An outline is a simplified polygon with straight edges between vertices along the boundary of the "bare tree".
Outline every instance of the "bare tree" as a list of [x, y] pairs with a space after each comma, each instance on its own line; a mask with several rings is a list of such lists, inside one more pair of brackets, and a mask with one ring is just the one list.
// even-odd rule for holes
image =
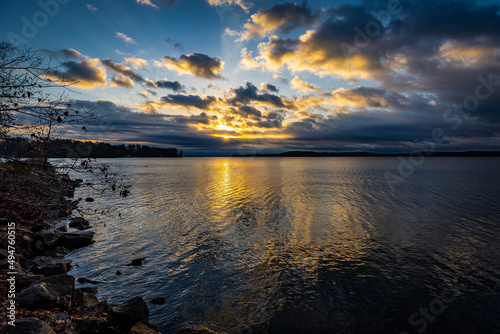
[[30, 50], [21, 50], [3, 41], [0, 46], [0, 138], [6, 139], [8, 135], [29, 137], [33, 140], [38, 140], [42, 143], [38, 148], [46, 164], [46, 154], [47, 144], [63, 126], [73, 125], [85, 123], [98, 117], [96, 110], [87, 110], [73, 106], [68, 101], [68, 90], [73, 82], [55, 82], [47, 77], [48, 73], [53, 73], [57, 67], [52, 65], [43, 55], [38, 52]]
[[[101, 116], [94, 110], [88, 110], [71, 104], [68, 95], [72, 82], [54, 81], [48, 78], [48, 74], [56, 73], [57, 68], [39, 52], [19, 49], [6, 42], [0, 42], [0, 142], [15, 141], [24, 145], [24, 153], [29, 152], [30, 160], [26, 160], [0, 153], [0, 157], [4, 162], [0, 167], [0, 212], [7, 202], [17, 205], [14, 211], [29, 207], [48, 215], [55, 210], [57, 215], [67, 214], [67, 210], [75, 209], [75, 205], [67, 205], [66, 197], [71, 194], [75, 184], [67, 175], [68, 170], [89, 173], [102, 172], [101, 185], [89, 185], [101, 191], [118, 190], [122, 196], [128, 195], [128, 187], [117, 183], [115, 174], [109, 171], [108, 166], [95, 166], [90, 159], [81, 159], [77, 157], [55, 166], [48, 163], [48, 151], [51, 140], [59, 136], [70, 126], [86, 131], [85, 124]], [[60, 203], [65, 203], [62, 208]]]

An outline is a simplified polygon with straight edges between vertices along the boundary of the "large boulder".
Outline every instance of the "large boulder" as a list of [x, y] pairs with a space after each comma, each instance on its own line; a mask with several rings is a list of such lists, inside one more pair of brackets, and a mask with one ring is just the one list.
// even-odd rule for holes
[[68, 259], [58, 258], [54, 258], [47, 256], [38, 256], [32, 261], [33, 267], [32, 265], [31, 271], [36, 274], [40, 274], [45, 276], [49, 276], [65, 274], [70, 270], [72, 261]]
[[85, 230], [91, 228], [91, 226], [89, 222], [85, 219], [82, 217], [74, 217], [76, 218], [71, 218], [69, 224], [70, 227], [79, 229], [80, 230]]
[[161, 334], [159, 331], [158, 327], [152, 325], [146, 322], [140, 322], [136, 323], [134, 326], [133, 325], [130, 331], [130, 334]]
[[111, 312], [111, 316], [114, 323], [123, 329], [129, 329], [136, 323], [141, 321], [148, 322], [149, 318], [149, 311], [145, 302], [142, 297], [135, 297], [119, 305], [112, 307]]
[[87, 246], [92, 244], [95, 232], [91, 231], [80, 231], [82, 232], [68, 233], [63, 233], [61, 240], [61, 244], [65, 247], [70, 250]]
[[18, 294], [16, 300], [19, 307], [31, 309], [32, 308], [39, 308], [43, 307], [48, 304], [55, 302], [57, 298], [57, 294], [53, 291], [52, 291], [50, 286], [45, 283], [38, 283], [29, 287]]
[[54, 303], [57, 299], [59, 297], [72, 294], [75, 286], [75, 281], [73, 276], [69, 275], [58, 275], [43, 279], [41, 282], [32, 285], [18, 294], [16, 300], [19, 306], [25, 308], [37, 308]]
[[37, 232], [36, 234], [36, 238], [42, 241], [46, 248], [52, 248], [56, 246], [58, 246], [57, 245], [61, 239], [63, 233], [54, 229], [50, 228], [51, 229], [45, 229]]
[[56, 334], [46, 323], [39, 319], [33, 318], [24, 318], [15, 321], [15, 326], [8, 326], [1, 331], [0, 334]]

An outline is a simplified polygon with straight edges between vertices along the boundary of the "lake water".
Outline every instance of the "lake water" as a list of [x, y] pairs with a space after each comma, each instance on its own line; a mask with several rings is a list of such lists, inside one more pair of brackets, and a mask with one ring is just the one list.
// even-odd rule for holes
[[[138, 294], [150, 299], [160, 296], [167, 298], [164, 305], [149, 305], [151, 322], [159, 326], [163, 333], [174, 333], [181, 324], [204, 324], [213, 329], [233, 333], [500, 333], [500, 158], [429, 158], [392, 191], [383, 175], [387, 171], [397, 173], [398, 158], [193, 158], [171, 159], [104, 159], [133, 185], [131, 196], [124, 199], [96, 197], [98, 205], [115, 209], [96, 223], [96, 242], [88, 248], [77, 250], [70, 254], [75, 266], [71, 274], [101, 281], [99, 297], [118, 304]], [[142, 267], [126, 266], [132, 259], [147, 257]], [[124, 275], [114, 275], [119, 269]]]

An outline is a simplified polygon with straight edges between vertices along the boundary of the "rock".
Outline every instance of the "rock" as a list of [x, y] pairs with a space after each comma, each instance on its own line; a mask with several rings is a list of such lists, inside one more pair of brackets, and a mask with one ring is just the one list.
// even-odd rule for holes
[[56, 230], [50, 229], [45, 229], [36, 233], [36, 238], [42, 241], [47, 248], [52, 248], [56, 246], [61, 239], [62, 235], [63, 235], [62, 232]]
[[122, 273], [119, 269], [115, 274], [118, 275], [122, 275]]
[[86, 200], [84, 201], [89, 202], [94, 202], [94, 199], [90, 197], [88, 197], [84, 199]]
[[36, 274], [40, 274], [45, 276], [49, 276], [65, 274], [70, 270], [72, 260], [67, 259], [55, 258], [44, 256], [38, 256], [31, 262], [35, 265], [31, 269], [32, 272]]
[[46, 283], [49, 287], [57, 296], [70, 295], [75, 291], [75, 280], [73, 276], [65, 274], [63, 275], [57, 275], [45, 278], [40, 282]]
[[149, 318], [149, 311], [145, 302], [142, 297], [135, 297], [117, 306], [111, 308], [111, 316], [113, 323], [117, 324], [120, 328], [128, 330], [135, 324], [140, 321], [148, 322]]
[[163, 297], [157, 297], [151, 300], [150, 301], [151, 304], [160, 305], [165, 303], [166, 299]]
[[81, 277], [83, 278], [78, 278], [77, 282], [84, 284], [86, 283], [91, 284], [99, 284], [99, 282], [94, 280], [92, 280], [85, 278]]
[[19, 307], [24, 308], [39, 308], [56, 301], [57, 296], [54, 292], [50, 290], [49, 286], [45, 283], [38, 283], [29, 287], [18, 294], [16, 300]]
[[27, 273], [23, 275], [19, 275], [17, 280], [18, 288], [22, 290], [22, 289], [26, 288], [35, 283], [40, 283], [44, 277], [43, 275], [37, 275], [30, 272], [27, 272]]
[[65, 311], [60, 313], [59, 313], [49, 318], [51, 319], [48, 320], [55, 321], [63, 321], [68, 319], [69, 317], [68, 313]]
[[132, 259], [131, 263], [128, 264], [128, 266], [138, 266], [142, 265], [145, 259], [146, 258], [138, 258], [133, 260]]
[[55, 230], [57, 230], [63, 232], [67, 232], [68, 230], [68, 229], [66, 225], [63, 225], [59, 227]]
[[99, 302], [96, 296], [92, 293], [85, 292], [81, 291], [78, 291], [73, 294], [73, 304], [78, 307], [83, 308], [89, 308], [94, 306]]
[[15, 326], [8, 326], [3, 329], [0, 334], [56, 334], [46, 323], [39, 319], [33, 318], [24, 318], [15, 321]]
[[161, 334], [159, 331], [158, 327], [152, 325], [146, 322], [140, 322], [136, 323], [134, 326], [133, 325], [130, 331], [130, 334]]
[[76, 218], [71, 218], [69, 225], [69, 227], [77, 228], [77, 229], [81, 230], [85, 230], [90, 228], [91, 227], [89, 222], [85, 219], [82, 217], [74, 217]]
[[48, 304], [51, 304], [56, 301], [58, 297], [71, 294], [74, 290], [74, 278], [70, 275], [59, 275], [46, 278], [40, 282], [32, 285], [18, 294], [16, 300], [18, 303], [19, 307], [30, 308], [38, 308]]
[[70, 250], [87, 246], [92, 244], [95, 232], [91, 231], [80, 231], [82, 232], [68, 233], [63, 233], [61, 240], [61, 244], [65, 247]]

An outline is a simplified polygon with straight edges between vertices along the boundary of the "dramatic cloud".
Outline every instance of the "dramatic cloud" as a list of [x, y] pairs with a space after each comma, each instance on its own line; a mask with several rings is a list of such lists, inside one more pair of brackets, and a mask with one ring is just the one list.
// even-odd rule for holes
[[123, 33], [119, 32], [116, 32], [116, 36], [124, 41], [129, 44], [137, 44], [137, 42], [133, 39], [129, 37]]
[[110, 81], [112, 84], [112, 86], [127, 88], [133, 88], [134, 86], [134, 84], [132, 80], [126, 77], [119, 76], [121, 77], [114, 77], [110, 79]]
[[255, 14], [252, 15], [248, 23], [244, 24], [245, 29], [241, 36], [241, 40], [246, 40], [263, 37], [271, 34], [278, 30], [284, 33], [288, 33], [296, 29], [309, 27], [314, 23], [316, 16], [312, 14], [310, 9], [306, 6], [306, 2], [304, 2], [300, 5], [292, 3], [285, 3], [276, 5], [267, 10], [261, 9]]
[[131, 57], [129, 58], [124, 58], [126, 62], [133, 66], [138, 67], [145, 68], [143, 67], [147, 66], [147, 60], [146, 60], [139, 58]]
[[77, 62], [75, 61], [68, 61], [61, 64], [61, 67], [65, 69], [65, 71], [53, 70], [47, 72], [46, 76], [51, 79], [57, 81], [61, 81], [72, 85], [76, 87], [84, 88], [88, 89], [107, 84], [106, 83], [106, 72], [104, 67], [100, 66], [100, 59], [83, 59]]
[[177, 81], [160, 80], [155, 82], [157, 87], [159, 88], [163, 88], [170, 89], [177, 92], [178, 91], [183, 91], [184, 89], [184, 87]]
[[261, 117], [262, 115], [261, 111], [253, 107], [249, 106], [239, 106], [235, 111], [235, 113], [248, 117], [248, 116], [252, 116]]
[[[226, 35], [236, 36], [243, 42], [239, 67], [234, 62], [234, 54], [227, 54], [228, 66], [220, 58], [198, 53], [164, 57], [161, 62], [131, 57], [119, 64], [110, 59], [88, 59], [72, 49], [45, 52], [49, 56], [67, 60], [58, 71], [47, 74], [54, 79], [80, 80], [80, 87], [90, 88], [106, 84], [106, 71], [114, 76], [107, 81], [113, 86], [130, 88], [139, 83], [142, 88], [131, 94], [139, 100], [135, 106], [141, 113], [104, 101], [103, 106], [112, 110], [114, 122], [128, 131], [113, 133], [109, 138], [121, 141], [126, 139], [163, 145], [169, 137], [175, 145], [203, 148], [222, 142], [232, 145], [276, 145], [276, 150], [289, 149], [405, 151], [419, 148], [419, 143], [428, 142], [436, 128], [444, 130], [447, 137], [437, 144], [436, 150], [498, 149], [500, 142], [500, 24], [500, 5], [480, 1], [438, 0], [388, 2], [363, 0], [359, 2], [341, 2], [315, 13], [306, 6], [306, 1], [299, 4], [285, 3], [256, 10], [240, 31], [226, 29]], [[207, 79], [253, 78], [259, 84], [221, 81], [219, 85], [199, 80], [190, 80], [187, 89], [164, 69]], [[209, 1], [212, 6], [241, 5], [238, 1]], [[163, 47], [172, 50], [182, 46], [168, 37]], [[138, 0], [144, 6], [161, 7], [161, 2], [156, 0]], [[151, 64], [157, 65], [153, 81], [144, 77]], [[122, 121], [117, 115], [129, 115]], [[146, 54], [137, 49], [135, 55]], [[254, 73], [238, 71], [242, 68]], [[172, 80], [157, 79], [165, 76]]]
[[217, 101], [217, 97], [211, 96], [201, 97], [197, 95], [193, 95], [179, 94], [175, 95], [171, 94], [172, 95], [165, 96], [161, 98], [161, 103], [165, 105], [172, 106], [184, 107], [189, 108], [195, 108], [203, 110], [209, 109], [212, 104]]
[[246, 86], [241, 86], [238, 88], [232, 88], [231, 90], [233, 97], [227, 100], [230, 103], [236, 105], [245, 105], [254, 102], [256, 102], [282, 108], [286, 106], [285, 105], [281, 97], [268, 93], [261, 93], [260, 95], [258, 88], [250, 82], [246, 82]]
[[101, 100], [97, 101], [73, 100], [72, 103], [88, 110], [97, 110], [107, 116], [104, 124], [102, 120], [96, 120], [86, 125], [88, 130], [86, 134], [79, 132], [71, 133], [71, 128], [69, 131], [72, 138], [95, 140], [120, 144], [137, 143], [165, 147], [181, 147], [185, 149], [216, 149], [220, 147], [220, 139], [209, 134], [198, 131], [196, 126], [206, 126], [216, 121], [216, 117], [203, 113], [189, 116], [181, 115], [169, 115], [154, 113], [144, 113], [138, 112], [126, 106], [116, 104], [110, 101]]
[[177, 81], [170, 81], [165, 79], [161, 80], [153, 81], [146, 79], [146, 85], [150, 87], [171, 89], [176, 92], [181, 92], [185, 90], [185, 87], [182, 85]]
[[107, 59], [102, 59], [101, 62], [106, 68], [114, 72], [130, 79], [137, 83], [145, 82], [145, 79], [137, 73], [137, 72], [126, 66], [115, 62], [109, 58], [105, 58]]
[[246, 47], [241, 50], [241, 56], [240, 67], [247, 70], [253, 70], [258, 69], [263, 67], [263, 64], [256, 61], [253, 57], [253, 53], [252, 51], [248, 51]]
[[295, 76], [291, 81], [291, 88], [297, 90], [305, 92], [312, 91], [316, 91], [320, 89], [320, 87], [313, 85], [299, 79], [298, 76]]
[[73, 49], [69, 49], [55, 50], [57, 51], [44, 49], [43, 48], [42, 52], [53, 58], [60, 58], [58, 57], [65, 58], [79, 58], [81, 55], [81, 53]]
[[[406, 2], [391, 7], [389, 12], [388, 5], [380, 2], [367, 2], [360, 5], [342, 5], [334, 7], [322, 15], [323, 20], [312, 30], [308, 30], [298, 38], [271, 36], [270, 40], [258, 45], [259, 54], [254, 59], [248, 51], [242, 56], [242, 66], [250, 64], [254, 68], [262, 67], [275, 72], [286, 66], [292, 72], [306, 71], [322, 76], [337, 76], [351, 81], [366, 79], [381, 81], [384, 85], [397, 89], [450, 90], [445, 83], [455, 86], [459, 83], [471, 82], [471, 73], [496, 73], [500, 67], [499, 56], [500, 47], [498, 36], [491, 32], [500, 29], [500, 7], [496, 5], [481, 5], [475, 2], [459, 1], [426, 1], [424, 5], [420, 3]], [[468, 30], [463, 23], [464, 17], [474, 27]], [[380, 22], [378, 13], [384, 13], [384, 20]], [[469, 77], [464, 82], [464, 76]]]
[[258, 46], [259, 50], [259, 54], [258, 61], [249, 58], [252, 54], [245, 54], [246, 59], [244, 63], [242, 60], [242, 65], [245, 66], [245, 63], [251, 64], [255, 67], [267, 68], [268, 70], [275, 71], [279, 71], [286, 63], [292, 71], [298, 70], [293, 67], [292, 62], [296, 56], [297, 48], [300, 42], [289, 38], [281, 38], [274, 36], [267, 42], [260, 43]]
[[167, 68], [175, 71], [180, 74], [185, 74], [187, 73], [198, 77], [210, 79], [222, 79], [220, 73], [224, 68], [224, 62], [220, 58], [216, 57], [213, 58], [207, 55], [198, 53], [194, 53], [186, 55], [181, 55], [180, 58], [164, 56], [162, 65]]
[[266, 90], [270, 92], [274, 92], [276, 93], [280, 90], [277, 87], [271, 84], [267, 83], [262, 83], [260, 88], [262, 89], [260, 90]]

